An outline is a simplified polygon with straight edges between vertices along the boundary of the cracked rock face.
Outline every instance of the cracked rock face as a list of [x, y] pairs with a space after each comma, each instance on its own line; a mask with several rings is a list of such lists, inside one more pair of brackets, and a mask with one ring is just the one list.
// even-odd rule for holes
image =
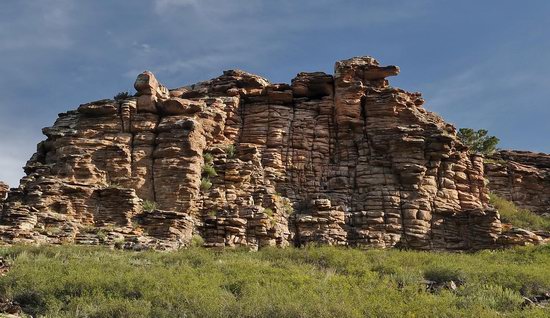
[[334, 75], [322, 73], [299, 73], [290, 84], [272, 84], [261, 77], [237, 70], [226, 71], [218, 78], [168, 91], [149, 71], [139, 75], [135, 84], [137, 95], [123, 100], [103, 100], [81, 105], [78, 109], [61, 114], [53, 126], [42, 130], [47, 137], [25, 166], [26, 176], [5, 202], [0, 221], [0, 234], [5, 242], [33, 242], [97, 244], [119, 244], [128, 248], [170, 248], [188, 245], [199, 234], [207, 247], [246, 246], [253, 248], [317, 243], [381, 248], [399, 246], [421, 249], [478, 249], [498, 246], [501, 227], [498, 213], [488, 205], [488, 190], [484, 183], [484, 166], [482, 157], [469, 155], [456, 136], [455, 128], [422, 107], [424, 101], [419, 93], [411, 93], [389, 86], [386, 77], [397, 75], [400, 70], [394, 66], [382, 66], [370, 56], [336, 62]]
[[0, 181], [0, 202], [4, 201], [7, 196], [9, 189], [8, 185]]
[[485, 167], [486, 177], [489, 181], [489, 187], [492, 192], [515, 203], [518, 207], [529, 210], [540, 215], [550, 216], [550, 154], [536, 153], [524, 151], [500, 151], [490, 156], [485, 162]]

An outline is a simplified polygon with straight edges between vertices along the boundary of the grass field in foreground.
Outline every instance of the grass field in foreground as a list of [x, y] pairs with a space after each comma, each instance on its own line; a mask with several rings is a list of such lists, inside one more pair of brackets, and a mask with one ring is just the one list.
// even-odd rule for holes
[[[239, 250], [215, 251], [196, 248], [174, 252], [134, 252], [95, 247], [62, 246], [54, 247], [29, 247], [17, 246], [0, 248], [0, 255], [9, 260], [12, 266], [7, 275], [0, 278], [0, 295], [18, 301], [28, 314], [49, 317], [403, 317], [550, 317], [550, 308], [524, 307], [522, 296], [536, 295], [550, 290], [550, 246], [521, 248], [501, 251], [483, 251], [472, 254], [437, 253], [391, 250], [360, 250], [329, 247], [315, 247], [303, 249], [263, 249], [258, 252]], [[440, 282], [452, 280], [460, 285], [455, 291], [445, 289], [435, 292], [428, 292], [422, 282], [427, 279]]]

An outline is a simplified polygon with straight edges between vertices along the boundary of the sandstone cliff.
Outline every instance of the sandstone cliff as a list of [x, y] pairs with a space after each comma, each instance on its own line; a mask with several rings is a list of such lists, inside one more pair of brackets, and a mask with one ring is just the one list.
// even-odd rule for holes
[[518, 207], [529, 210], [537, 214], [550, 216], [550, 155], [541, 153], [536, 153], [524, 151], [499, 151], [485, 160], [485, 165], [486, 177], [489, 181], [489, 187], [492, 192], [515, 203]]
[[9, 189], [8, 185], [0, 181], [0, 203], [4, 201], [7, 196]]
[[290, 84], [272, 84], [263, 78], [238, 70], [227, 71], [215, 79], [171, 90], [163, 87], [149, 71], [139, 75], [135, 84], [137, 95], [123, 100], [102, 100], [81, 105], [77, 109], [61, 114], [53, 126], [42, 131], [48, 138], [39, 144], [37, 151], [25, 166], [26, 175], [18, 188], [10, 193], [1, 215], [1, 235], [5, 242], [62, 242], [119, 244], [127, 248], [145, 246], [168, 248], [187, 245], [195, 234], [203, 237], [205, 246], [215, 247], [245, 245], [254, 248], [271, 245], [303, 245], [311, 242], [342, 245], [384, 247], [401, 246], [422, 249], [478, 249], [498, 246], [501, 227], [498, 212], [488, 206], [488, 190], [484, 183], [484, 166], [482, 157], [469, 155], [457, 138], [454, 127], [422, 107], [424, 101], [419, 93], [411, 93], [389, 86], [386, 77], [397, 75], [400, 70], [394, 66], [383, 67], [371, 57], [358, 57], [336, 63], [334, 75], [322, 73], [299, 73]]

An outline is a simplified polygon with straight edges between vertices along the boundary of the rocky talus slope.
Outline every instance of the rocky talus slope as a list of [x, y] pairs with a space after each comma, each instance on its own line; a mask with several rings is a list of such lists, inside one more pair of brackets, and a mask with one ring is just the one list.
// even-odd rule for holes
[[550, 216], [550, 154], [536, 153], [524, 151], [500, 151], [488, 157], [485, 161], [485, 167], [486, 177], [489, 181], [489, 187], [492, 192], [515, 203], [518, 207], [529, 210], [540, 215]]
[[37, 151], [25, 166], [26, 176], [3, 204], [0, 232], [3, 241], [93, 244], [117, 244], [126, 248], [172, 248], [188, 245], [194, 237], [202, 236], [207, 247], [244, 246], [255, 248], [272, 245], [281, 246], [315, 243], [381, 248], [399, 246], [421, 249], [470, 249], [491, 248], [504, 245], [498, 212], [488, 205], [488, 190], [484, 182], [484, 166], [482, 157], [469, 155], [457, 138], [454, 127], [422, 107], [424, 101], [419, 93], [411, 93], [389, 86], [386, 77], [397, 75], [400, 70], [394, 66], [383, 67], [370, 56], [336, 62], [334, 76], [319, 72], [298, 74], [290, 84], [272, 84], [265, 79], [239, 70], [230, 70], [211, 80], [171, 90], [163, 87], [149, 71], [140, 74], [135, 83], [137, 95], [119, 100], [107, 99], [80, 105], [77, 109], [61, 114], [53, 126], [42, 130], [48, 138], [39, 144]]

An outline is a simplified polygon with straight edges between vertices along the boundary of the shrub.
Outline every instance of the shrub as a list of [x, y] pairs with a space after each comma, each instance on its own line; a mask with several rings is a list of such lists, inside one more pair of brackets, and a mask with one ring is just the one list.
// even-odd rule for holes
[[433, 281], [437, 283], [443, 283], [447, 282], [452, 281], [459, 284], [464, 284], [466, 281], [466, 277], [465, 273], [455, 268], [444, 267], [440, 266], [435, 266], [425, 270], [424, 274], [424, 278], [428, 280]]
[[483, 129], [478, 130], [476, 131], [470, 128], [460, 128], [458, 134], [459, 139], [467, 146], [468, 146], [470, 151], [477, 153], [488, 155], [494, 152], [499, 141], [500, 141], [497, 137], [493, 136], [488, 136], [488, 131]]
[[288, 200], [284, 203], [283, 207], [284, 211], [289, 215], [292, 215], [294, 213], [294, 209], [290, 201]]
[[213, 162], [213, 155], [210, 153], [207, 152], [203, 154], [203, 158], [205, 163], [208, 164], [212, 164]]
[[514, 203], [503, 198], [495, 194], [490, 194], [490, 203], [497, 208], [501, 216], [503, 222], [511, 223], [514, 226], [534, 230], [550, 230], [550, 218], [538, 215], [528, 210], [518, 208]]
[[210, 177], [214, 177], [217, 176], [217, 173], [213, 165], [209, 164], [205, 164], [203, 167], [202, 171], [204, 175], [210, 178]]
[[515, 309], [520, 308], [524, 301], [522, 297], [519, 293], [507, 288], [501, 286], [489, 284], [481, 285], [473, 285], [461, 290], [459, 294], [461, 297], [458, 303], [459, 307], [473, 307], [477, 306], [495, 310], [501, 312], [511, 311]]
[[125, 243], [125, 242], [124, 238], [119, 238], [115, 240], [114, 243], [115, 248], [122, 249], [124, 247]]
[[209, 190], [212, 186], [213, 185], [211, 181], [207, 178], [203, 178], [201, 179], [200, 188], [201, 190], [205, 191]]
[[123, 100], [131, 96], [129, 92], [127, 91], [123, 92], [120, 92], [113, 97], [115, 101], [116, 100]]
[[236, 148], [234, 144], [230, 144], [225, 148], [225, 152], [228, 158], [234, 158], [236, 153]]
[[152, 212], [157, 209], [157, 205], [156, 202], [147, 200], [144, 200], [142, 203], [142, 207], [145, 212]]
[[269, 208], [265, 208], [263, 211], [263, 213], [264, 213], [269, 217], [273, 217], [274, 213], [273, 215], [273, 210]]
[[105, 241], [105, 240], [107, 236], [106, 232], [102, 229], [101, 229], [96, 232], [96, 235], [100, 241]]
[[202, 247], [204, 244], [204, 240], [200, 235], [196, 234], [194, 235], [193, 235], [190, 242], [190, 246], [193, 247]]

